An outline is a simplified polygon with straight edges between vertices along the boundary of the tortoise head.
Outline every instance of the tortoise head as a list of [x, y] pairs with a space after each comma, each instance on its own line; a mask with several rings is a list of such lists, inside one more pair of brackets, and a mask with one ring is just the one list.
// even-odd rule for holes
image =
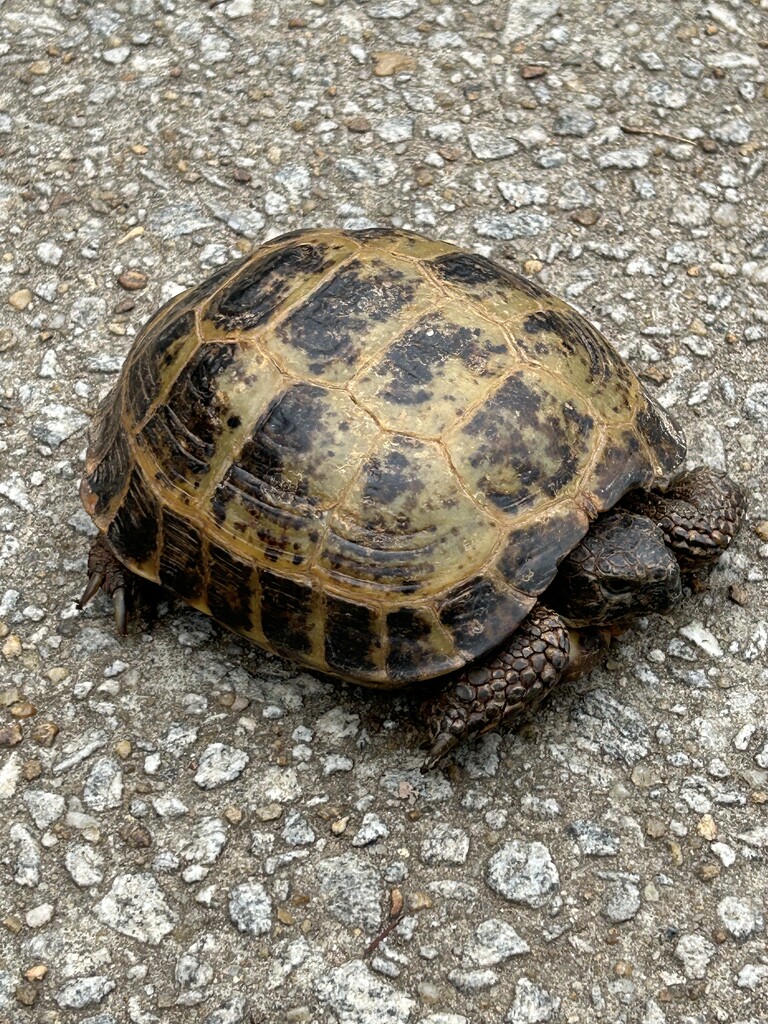
[[613, 511], [599, 518], [582, 541], [561, 564], [556, 578], [543, 600], [575, 625], [610, 624], [644, 613], [665, 611], [681, 597], [681, 578], [678, 562], [665, 544], [661, 530], [646, 517], [623, 511]]

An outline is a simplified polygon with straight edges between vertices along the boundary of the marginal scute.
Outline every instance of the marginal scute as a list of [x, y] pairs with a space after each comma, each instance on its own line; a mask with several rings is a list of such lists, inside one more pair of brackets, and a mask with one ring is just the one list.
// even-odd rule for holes
[[362, 601], [351, 601], [327, 592], [325, 600], [324, 656], [329, 669], [334, 672], [354, 675], [358, 670], [373, 676], [381, 673], [382, 654], [381, 625], [379, 611]]
[[84, 504], [121, 561], [258, 644], [308, 667], [377, 686], [400, 686], [453, 671], [497, 647], [516, 628], [599, 513], [615, 505], [627, 490], [665, 484], [685, 457], [682, 434], [598, 331], [566, 303], [487, 258], [402, 230], [377, 228], [358, 231], [307, 230], [283, 235], [171, 300], [142, 329], [113, 390], [94, 417], [81, 492]]
[[441, 622], [452, 632], [457, 646], [468, 661], [492, 647], [496, 638], [502, 639], [511, 634], [533, 605], [534, 599], [512, 591], [489, 576], [482, 574], [468, 580], [463, 581], [440, 599], [438, 606]]
[[205, 592], [203, 541], [199, 529], [167, 507], [163, 507], [161, 511], [162, 517], [162, 541], [159, 560], [159, 579], [161, 584], [183, 599], [188, 600], [198, 599]]
[[386, 674], [388, 679], [395, 683], [407, 682], [419, 677], [423, 671], [423, 665], [427, 663], [434, 666], [435, 675], [444, 674], [462, 666], [464, 660], [451, 639], [449, 631], [442, 627], [436, 614], [431, 608], [404, 605], [387, 614], [385, 632], [387, 645]]
[[118, 509], [107, 530], [107, 538], [117, 556], [130, 564], [143, 565], [154, 562], [157, 549], [160, 508], [150, 487], [138, 468], [134, 467], [131, 473], [128, 489]]
[[671, 476], [684, 461], [687, 449], [684, 435], [671, 418], [657, 403], [653, 402], [643, 390], [643, 400], [638, 409], [635, 417], [638, 430], [644, 438], [652, 455], [658, 462], [657, 475], [662, 476]]
[[259, 572], [259, 581], [261, 592], [261, 626], [266, 640], [274, 650], [304, 661], [312, 651], [314, 634], [321, 624], [318, 614], [318, 596], [312, 585], [264, 569]]
[[525, 525], [513, 527], [499, 558], [498, 567], [504, 578], [513, 581], [517, 589], [532, 597], [538, 596], [550, 584], [556, 573], [559, 562], [578, 544], [589, 529], [589, 516], [574, 504], [563, 502], [541, 512]]
[[247, 634], [251, 633], [254, 627], [251, 608], [254, 589], [257, 585], [258, 573], [249, 560], [239, 557], [227, 549], [215, 544], [209, 544], [207, 602], [211, 615], [224, 625], [236, 632]]
[[151, 323], [146, 330], [146, 334], [126, 364], [123, 372], [127, 374], [127, 381], [124, 388], [129, 413], [136, 424], [141, 422], [159, 396], [166, 373], [181, 351], [190, 347], [196, 340], [193, 311], [188, 311], [173, 319], [160, 321], [155, 330]]
[[122, 407], [108, 395], [106, 400], [101, 404], [91, 427], [89, 449], [85, 472], [81, 485], [81, 498], [89, 513], [100, 526], [122, 491], [131, 468], [131, 452], [128, 437], [121, 424]]

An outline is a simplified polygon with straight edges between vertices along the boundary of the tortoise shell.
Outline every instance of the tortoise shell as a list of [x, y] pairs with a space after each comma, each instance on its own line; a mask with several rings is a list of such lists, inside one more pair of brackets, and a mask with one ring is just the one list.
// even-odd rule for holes
[[81, 497], [121, 562], [260, 646], [311, 668], [375, 686], [398, 686], [451, 672], [495, 647], [518, 626], [598, 513], [613, 506], [627, 491], [665, 481], [685, 455], [684, 438], [605, 339], [579, 313], [538, 286], [481, 256], [404, 231], [378, 229], [363, 231], [309, 230], [282, 235], [169, 302], [144, 326], [93, 422]]

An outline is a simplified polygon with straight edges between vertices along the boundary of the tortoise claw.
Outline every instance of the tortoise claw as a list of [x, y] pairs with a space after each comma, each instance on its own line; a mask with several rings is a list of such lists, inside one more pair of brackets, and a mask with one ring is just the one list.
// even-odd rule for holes
[[433, 742], [420, 770], [421, 774], [427, 774], [435, 768], [447, 753], [455, 747], [459, 741], [459, 737], [447, 732], [440, 732]]
[[125, 635], [127, 631], [127, 613], [125, 588], [121, 586], [115, 589], [112, 595], [113, 599], [115, 620], [116, 628], [119, 635]]
[[89, 577], [87, 584], [82, 595], [77, 603], [77, 607], [81, 610], [86, 606], [99, 590], [104, 582], [105, 578], [104, 574], [100, 572], [93, 572]]

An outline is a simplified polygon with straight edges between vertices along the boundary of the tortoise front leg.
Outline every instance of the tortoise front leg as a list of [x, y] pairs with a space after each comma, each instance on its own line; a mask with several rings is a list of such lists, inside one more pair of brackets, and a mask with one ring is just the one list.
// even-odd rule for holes
[[450, 750], [467, 737], [515, 724], [523, 714], [533, 709], [562, 680], [573, 678], [590, 669], [604, 649], [609, 634], [602, 630], [570, 630], [556, 613], [538, 604], [500, 650], [473, 664], [452, 681], [440, 695], [422, 704], [422, 715], [428, 723], [432, 745], [421, 771], [426, 772], [435, 767]]
[[88, 557], [88, 583], [77, 605], [81, 610], [102, 588], [113, 600], [116, 627], [119, 634], [125, 635], [127, 624], [127, 592], [132, 575], [115, 556], [104, 535], [100, 533], [93, 542]]
[[718, 473], [706, 467], [699, 467], [680, 476], [666, 492], [632, 492], [620, 504], [633, 512], [645, 515], [661, 528], [666, 542], [675, 555], [683, 572], [691, 573], [710, 568], [729, 546], [738, 529], [745, 510], [745, 499], [739, 487], [724, 474]]

